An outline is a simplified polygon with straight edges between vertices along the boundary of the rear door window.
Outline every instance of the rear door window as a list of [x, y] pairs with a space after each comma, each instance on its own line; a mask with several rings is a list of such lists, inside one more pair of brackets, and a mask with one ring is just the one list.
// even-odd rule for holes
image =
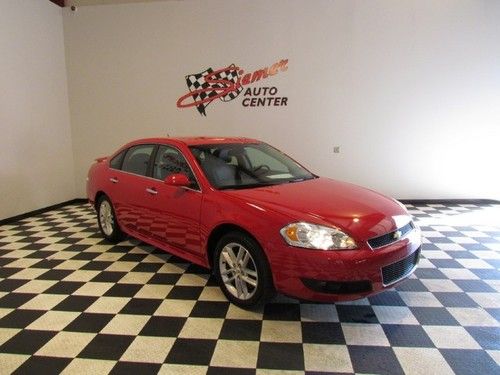
[[151, 156], [155, 147], [154, 145], [151, 145], [139, 145], [129, 148], [125, 155], [121, 169], [126, 172], [139, 175], [146, 176], [148, 171]]

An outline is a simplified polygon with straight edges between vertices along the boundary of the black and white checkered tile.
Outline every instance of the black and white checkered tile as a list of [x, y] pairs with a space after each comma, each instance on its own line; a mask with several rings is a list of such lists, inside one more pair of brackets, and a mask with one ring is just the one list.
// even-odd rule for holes
[[413, 277], [394, 289], [370, 298], [347, 303], [331, 304], [302, 303], [280, 296], [260, 310], [247, 312], [228, 303], [206, 270], [132, 239], [116, 245], [106, 243], [97, 231], [95, 213], [86, 205], [73, 205], [0, 227], [0, 373], [100, 373], [265, 374], [286, 369], [293, 373], [462, 374], [500, 374], [500, 205], [430, 205], [407, 206], [423, 229], [424, 241], [421, 264]]

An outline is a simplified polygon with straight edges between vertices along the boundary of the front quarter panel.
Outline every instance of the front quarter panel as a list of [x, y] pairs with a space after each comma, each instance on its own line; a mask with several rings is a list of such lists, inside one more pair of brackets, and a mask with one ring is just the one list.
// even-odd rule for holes
[[[221, 225], [228, 224], [240, 227], [252, 235], [263, 248], [268, 260], [273, 257], [274, 243], [279, 240], [283, 241], [279, 232], [282, 227], [291, 220], [288, 216], [230, 196], [220, 191], [212, 191], [205, 194], [203, 200], [203, 208], [201, 214], [201, 230], [202, 242], [208, 247], [208, 239], [213, 230]], [[210, 264], [211, 259], [209, 259], [211, 249], [207, 249], [207, 264]]]

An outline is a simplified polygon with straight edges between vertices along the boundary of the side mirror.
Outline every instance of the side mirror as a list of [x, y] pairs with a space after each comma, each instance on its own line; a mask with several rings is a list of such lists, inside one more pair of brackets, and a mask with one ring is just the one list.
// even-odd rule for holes
[[191, 184], [188, 177], [184, 174], [183, 173], [179, 173], [177, 174], [172, 174], [165, 178], [164, 182], [168, 185], [182, 187], [187, 187]]

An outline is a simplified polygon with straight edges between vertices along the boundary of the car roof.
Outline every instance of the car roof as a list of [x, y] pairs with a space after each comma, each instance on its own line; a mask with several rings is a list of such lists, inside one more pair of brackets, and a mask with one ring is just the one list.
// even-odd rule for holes
[[134, 144], [153, 143], [162, 143], [183, 144], [187, 146], [203, 145], [222, 144], [247, 143], [260, 143], [261, 141], [255, 139], [243, 137], [217, 137], [199, 136], [197, 137], [165, 137], [149, 138], [139, 139], [129, 143], [130, 145]]

